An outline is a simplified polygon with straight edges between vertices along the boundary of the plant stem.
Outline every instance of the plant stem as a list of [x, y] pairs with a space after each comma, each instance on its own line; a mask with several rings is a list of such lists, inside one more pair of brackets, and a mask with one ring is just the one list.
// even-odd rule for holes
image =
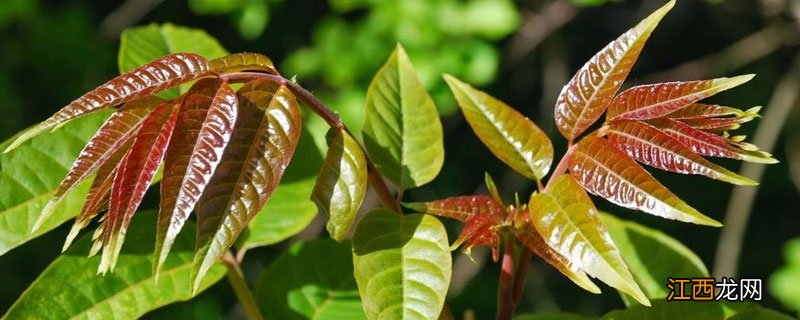
[[514, 285], [513, 298], [514, 308], [516, 307], [521, 299], [529, 269], [530, 269], [530, 264], [533, 255], [531, 251], [524, 247], [522, 247], [514, 277]]
[[255, 297], [245, 281], [244, 276], [239, 264], [231, 251], [227, 251], [223, 256], [222, 260], [227, 269], [227, 277], [237, 297], [245, 312], [247, 319], [252, 320], [265, 320], [256, 302]]
[[514, 238], [507, 235], [504, 238], [504, 252], [501, 267], [502, 267], [498, 285], [498, 295], [496, 320], [510, 320], [515, 307], [514, 298], [514, 291], [515, 287], [514, 282], [515, 273], [514, 252], [514, 246], [513, 242]]

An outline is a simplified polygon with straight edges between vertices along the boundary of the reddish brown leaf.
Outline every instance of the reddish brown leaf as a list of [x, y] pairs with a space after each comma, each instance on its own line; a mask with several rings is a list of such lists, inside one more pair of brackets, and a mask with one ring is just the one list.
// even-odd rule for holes
[[731, 140], [692, 127], [681, 122], [669, 119], [654, 119], [647, 122], [673, 137], [696, 153], [705, 156], [722, 157], [760, 163], [778, 163], [769, 153], [756, 150], [744, 150], [732, 144]]
[[129, 151], [122, 160], [113, 179], [109, 203], [109, 210], [101, 227], [101, 234], [98, 242], [102, 242], [103, 250], [99, 270], [100, 274], [113, 270], [125, 236], [126, 230], [135, 211], [138, 207], [159, 166], [176, 122], [179, 108], [171, 103], [165, 103], [153, 110], [145, 119]]
[[678, 120], [691, 119], [697, 119], [728, 116], [733, 116], [737, 117], [742, 116], [747, 112], [756, 115], [760, 109], [760, 107], [756, 107], [751, 109], [746, 112], [735, 108], [717, 105], [699, 103], [695, 103], [689, 106], [670, 113], [665, 117]]
[[263, 206], [279, 182], [295, 150], [299, 137], [302, 123], [301, 114], [294, 96], [289, 89], [284, 86], [276, 87], [271, 81], [255, 80], [245, 85], [237, 94], [239, 105], [238, 115], [234, 131], [218, 168], [197, 205], [198, 229], [196, 246], [195, 265], [193, 272], [194, 288], [198, 287], [200, 281], [217, 258], [222, 255], [227, 248], [231, 246], [242, 231]]
[[657, 181], [646, 171], [624, 153], [603, 138], [592, 136], [583, 139], [572, 153], [568, 161], [570, 173], [588, 191], [621, 206], [646, 212], [669, 219], [714, 226], [721, 226], [718, 222], [702, 214], [681, 200]]
[[752, 79], [755, 75], [744, 75], [738, 77], [696, 81], [662, 83], [638, 86], [629, 89], [616, 96], [610, 103], [607, 116], [608, 121], [621, 119], [640, 120], [652, 119], [665, 116], [678, 110], [687, 107], [696, 102], [722, 91], [735, 87]]
[[557, 127], [563, 136], [572, 141], [576, 138], [601, 116], [608, 106], [609, 102], [622, 85], [648, 38], [661, 19], [674, 5], [674, 0], [666, 4], [609, 44], [588, 61], [563, 88], [557, 100], [555, 110], [555, 119]]
[[687, 174], [697, 174], [739, 185], [758, 185], [755, 181], [739, 175], [706, 160], [671, 136], [662, 132], [657, 128], [639, 121], [615, 121], [604, 128], [607, 133], [608, 141], [627, 153], [633, 159], [653, 167], [668, 171]]
[[712, 132], [718, 132], [734, 130], [740, 128], [741, 124], [751, 121], [754, 118], [748, 117], [738, 118], [730, 117], [725, 118], [714, 118], [692, 119], [684, 119], [679, 121], [700, 130]]
[[201, 56], [189, 53], [174, 53], [152, 61], [134, 69], [113, 79], [78, 98], [43, 122], [26, 131], [15, 140], [5, 151], [8, 152], [23, 142], [47, 130], [56, 128], [68, 121], [91, 112], [116, 105], [165, 90], [185, 82], [200, 78], [208, 75], [210, 68], [208, 61]]
[[216, 59], [210, 61], [211, 70], [223, 73], [251, 71], [259, 71], [277, 75], [279, 74], [272, 61], [267, 56], [256, 53], [249, 53], [245, 52], [232, 54]]
[[175, 239], [215, 171], [231, 136], [236, 118], [237, 104], [236, 95], [226, 82], [216, 78], [200, 79], [183, 97], [173, 136], [166, 151], [163, 178], [161, 185], [161, 199], [155, 250], [156, 274], [166, 258]]

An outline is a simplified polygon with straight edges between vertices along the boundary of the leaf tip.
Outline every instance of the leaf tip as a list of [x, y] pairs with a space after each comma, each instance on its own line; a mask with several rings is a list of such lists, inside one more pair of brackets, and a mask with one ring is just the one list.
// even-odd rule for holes
[[424, 213], [428, 212], [427, 211], [427, 204], [424, 202], [418, 202], [408, 203], [404, 202], [403, 204], [402, 202], [402, 206], [414, 211]]
[[34, 223], [30, 231], [31, 234], [36, 233], [41, 228], [44, 223], [50, 216], [54, 211], [55, 207], [58, 203], [57, 199], [54, 198], [49, 200], [44, 207]]

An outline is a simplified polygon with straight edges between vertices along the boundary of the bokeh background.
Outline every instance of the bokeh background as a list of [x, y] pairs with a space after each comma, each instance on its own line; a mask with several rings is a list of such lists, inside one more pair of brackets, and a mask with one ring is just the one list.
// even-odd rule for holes
[[[558, 154], [562, 154], [566, 146], [553, 124], [553, 107], [556, 96], [575, 71], [598, 50], [661, 4], [662, 0], [553, 0], [166, 0], [78, 1], [0, 0], [0, 139], [4, 139], [52, 114], [71, 100], [115, 75], [120, 32], [130, 26], [167, 22], [206, 30], [232, 52], [253, 51], [270, 55], [286, 76], [296, 75], [299, 82], [340, 113], [349, 126], [360, 129], [364, 97], [367, 84], [398, 41], [403, 44], [438, 106], [444, 123], [446, 159], [442, 173], [431, 185], [408, 191], [406, 201], [424, 201], [436, 198], [484, 191], [483, 172], [492, 173], [508, 200], [517, 192], [527, 198], [534, 186], [493, 158], [469, 130], [439, 74], [451, 73], [503, 100], [531, 118], [552, 137]], [[737, 189], [727, 184], [698, 177], [653, 172], [664, 184], [704, 213], [727, 224], [722, 230], [669, 221], [622, 209], [597, 198], [597, 207], [668, 233], [695, 251], [717, 277], [724, 275], [765, 279], [764, 305], [796, 316], [800, 307], [800, 242], [787, 246], [791, 239], [800, 237], [800, 98], [800, 0], [737, 0], [721, 1], [681, 0], [650, 38], [626, 86], [657, 81], [690, 80], [754, 73], [758, 76], [747, 84], [713, 98], [712, 102], [744, 108], [763, 104], [765, 117], [739, 129], [782, 162], [765, 168], [728, 161], [718, 162], [762, 181], [759, 188]], [[609, 289], [599, 296], [583, 292], [542, 261], [534, 260], [520, 311], [567, 311], [599, 316], [610, 309], [623, 307], [620, 298]], [[0, 311], [1, 315], [58, 253], [68, 229], [64, 226], [0, 257]], [[469, 309], [480, 319], [490, 318], [494, 311], [498, 268], [483, 250], [474, 250], [474, 263], [457, 252], [450, 306], [458, 316]], [[236, 318], [235, 299], [224, 280], [192, 302], [175, 304], [149, 314], [147, 318]], [[255, 272], [268, 263], [294, 239], [318, 235], [321, 223], [315, 223], [306, 232], [290, 241], [249, 253], [244, 268]], [[461, 226], [448, 222], [448, 229], [455, 235]]]

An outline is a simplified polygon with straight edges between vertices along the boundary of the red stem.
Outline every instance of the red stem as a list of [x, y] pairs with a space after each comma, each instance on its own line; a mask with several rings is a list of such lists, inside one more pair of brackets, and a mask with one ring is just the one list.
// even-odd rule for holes
[[502, 268], [498, 286], [498, 295], [496, 320], [510, 320], [515, 307], [514, 298], [514, 277], [515, 279], [513, 244], [512, 240], [515, 238], [506, 236], [504, 239], [505, 244], [502, 262]]

